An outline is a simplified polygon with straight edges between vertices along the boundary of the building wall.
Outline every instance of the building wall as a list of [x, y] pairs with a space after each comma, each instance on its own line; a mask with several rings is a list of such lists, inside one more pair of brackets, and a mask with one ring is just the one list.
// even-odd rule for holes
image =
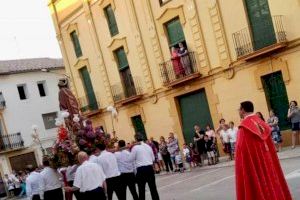
[[[20, 132], [24, 142], [24, 146], [29, 149], [22, 151], [18, 151], [8, 154], [1, 155], [1, 159], [7, 159], [11, 154], [18, 155], [30, 151], [35, 151], [38, 163], [42, 156], [40, 149], [33, 143], [31, 135], [32, 133], [32, 125], [38, 125], [38, 132], [44, 148], [51, 147], [56, 138], [57, 133], [55, 128], [46, 130], [43, 121], [42, 114], [50, 113], [59, 111], [58, 94], [58, 89], [57, 84], [59, 79], [64, 77], [60, 74], [64, 74], [64, 70], [55, 70], [48, 73], [40, 72], [32, 72], [8, 75], [1, 76], [0, 81], [0, 89], [6, 101], [6, 108], [1, 113], [6, 129], [6, 134], [12, 134]], [[17, 88], [18, 84], [26, 84], [27, 89], [28, 99], [24, 100], [20, 100]], [[45, 81], [45, 87], [47, 96], [41, 98], [36, 83], [40, 81]], [[6, 174], [11, 169], [9, 163], [10, 162], [0, 162]]]
[[[158, 0], [128, 1], [105, 0], [77, 1], [68, 1], [60, 0], [49, 4], [67, 67], [74, 76], [73, 84], [78, 97], [84, 95], [82, 84], [77, 70], [88, 63], [94, 88], [101, 103], [102, 113], [93, 117], [94, 123], [98, 125], [103, 125], [109, 133], [113, 128], [110, 114], [105, 111], [108, 105], [113, 105], [110, 86], [120, 82], [120, 78], [113, 52], [117, 47], [124, 46], [132, 74], [141, 78], [143, 89], [143, 99], [124, 106], [116, 105], [119, 114], [118, 118], [112, 121], [119, 137], [129, 140], [133, 139], [134, 131], [130, 117], [138, 114], [142, 116], [148, 136], [154, 136], [157, 140], [161, 134], [165, 136], [170, 132], [175, 132], [182, 143], [183, 139], [180, 115], [176, 98], [182, 95], [205, 88], [214, 127], [218, 127], [218, 122], [221, 117], [239, 124], [239, 117], [237, 111], [240, 102], [244, 100], [252, 100], [255, 104], [257, 111], [261, 111], [266, 117], [268, 112], [267, 102], [261, 82], [260, 77], [273, 72], [282, 71], [288, 95], [289, 100], [299, 100], [298, 67], [300, 63], [299, 56], [300, 27], [296, 25], [300, 12], [299, 0], [288, 0], [288, 4], [281, 4], [279, 0], [269, 1], [271, 15], [284, 15], [283, 22], [289, 45], [283, 50], [255, 60], [246, 62], [237, 59], [232, 34], [248, 26], [248, 21], [243, 1], [205, 0], [201, 1], [191, 0], [173, 0], [161, 7]], [[163, 24], [175, 17], [179, 17], [184, 33], [188, 49], [196, 53], [198, 68], [202, 77], [173, 88], [164, 87], [160, 76], [159, 64], [170, 59], [170, 52], [166, 33]], [[109, 4], [113, 6], [119, 30], [119, 34], [113, 37], [110, 36], [103, 8]], [[80, 59], [75, 57], [69, 34], [71, 30], [78, 30], [80, 43], [84, 54]], [[287, 132], [285, 145], [289, 143], [289, 136]]]

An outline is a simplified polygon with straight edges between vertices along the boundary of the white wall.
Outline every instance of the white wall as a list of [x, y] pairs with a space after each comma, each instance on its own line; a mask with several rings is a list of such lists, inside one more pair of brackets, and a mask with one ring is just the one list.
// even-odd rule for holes
[[[43, 121], [42, 114], [59, 111], [58, 92], [57, 84], [59, 79], [63, 77], [62, 73], [64, 73], [64, 70], [55, 70], [54, 72], [59, 74], [40, 72], [32, 72], [2, 76], [0, 76], [0, 89], [1, 90], [6, 102], [6, 107], [3, 112], [3, 116], [8, 134], [21, 132], [26, 147], [32, 145], [32, 140], [31, 136], [32, 132], [31, 125], [36, 124], [39, 128], [39, 134], [45, 148], [52, 146], [53, 142], [56, 137], [56, 128], [46, 130]], [[28, 99], [24, 100], [20, 100], [17, 88], [18, 84], [26, 84], [27, 88]], [[45, 81], [47, 97], [40, 97], [39, 91], [37, 85], [38, 81]]]

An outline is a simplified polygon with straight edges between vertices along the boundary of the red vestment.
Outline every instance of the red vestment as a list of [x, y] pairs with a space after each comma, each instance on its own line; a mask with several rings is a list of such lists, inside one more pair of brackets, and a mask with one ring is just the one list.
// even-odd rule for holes
[[181, 62], [180, 58], [176, 52], [172, 52], [172, 60], [171, 58], [172, 62], [173, 68], [176, 76], [183, 75], [185, 74], [185, 72]]
[[271, 138], [271, 130], [269, 126], [255, 115], [252, 115], [245, 118], [240, 125], [236, 145], [236, 166], [235, 164], [236, 172], [236, 186], [237, 200], [292, 200], [290, 192], [278, 159], [274, 144]]

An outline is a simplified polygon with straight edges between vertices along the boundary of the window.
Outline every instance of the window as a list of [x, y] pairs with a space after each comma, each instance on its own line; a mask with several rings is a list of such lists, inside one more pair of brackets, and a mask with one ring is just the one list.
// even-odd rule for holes
[[38, 82], [37, 84], [40, 96], [43, 97], [47, 96], [46, 95], [45, 85], [45, 81], [41, 81], [43, 82]]
[[133, 78], [131, 72], [128, 62], [126, 54], [123, 47], [115, 51], [115, 55], [117, 60], [119, 71], [123, 86], [125, 94], [125, 97], [135, 96], [136, 94], [136, 90]]
[[129, 67], [129, 66], [126, 54], [123, 47], [121, 48], [120, 48], [115, 51], [115, 55], [117, 59], [119, 70], [121, 70], [127, 67]]
[[78, 58], [82, 56], [82, 52], [78, 36], [76, 32], [77, 31], [72, 31], [70, 35], [72, 40], [73, 45], [76, 56]]
[[28, 98], [27, 95], [26, 89], [26, 85], [24, 84], [22, 85], [18, 85], [17, 87], [20, 99], [20, 100], [24, 100]]
[[55, 122], [56, 117], [57, 119], [57, 112], [52, 112], [50, 113], [42, 114], [42, 116], [44, 123], [45, 129], [51, 129], [56, 127]]
[[161, 6], [171, 1], [172, 0], [159, 0]]
[[105, 8], [104, 9], [105, 14], [106, 16], [109, 29], [111, 36], [114, 36], [118, 34], [119, 33], [117, 23], [115, 17], [114, 12], [111, 5], [110, 5]]
[[179, 44], [180, 42], [184, 43], [185, 42], [185, 38], [181, 23], [180, 22], [179, 18], [176, 18], [166, 23], [165, 26], [168, 36], [169, 41], [169, 45], [171, 46], [175, 46]]

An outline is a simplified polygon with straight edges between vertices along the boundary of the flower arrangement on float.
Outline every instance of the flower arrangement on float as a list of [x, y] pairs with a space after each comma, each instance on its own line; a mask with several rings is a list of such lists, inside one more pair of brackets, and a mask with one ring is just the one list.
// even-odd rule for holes
[[79, 151], [92, 152], [95, 148], [97, 144], [101, 143], [105, 143], [109, 147], [113, 148], [114, 144], [117, 140], [114, 136], [113, 139], [110, 135], [105, 133], [102, 127], [98, 127], [94, 128], [91, 120], [88, 119], [84, 120], [81, 119], [78, 114], [74, 114], [72, 122], [68, 121], [70, 119], [68, 111], [62, 111], [59, 117], [54, 120], [56, 120], [55, 124], [57, 127], [57, 138], [52, 148], [52, 155], [49, 155], [52, 165], [52, 167], [57, 168], [69, 166], [70, 164], [74, 162], [76, 156]]

